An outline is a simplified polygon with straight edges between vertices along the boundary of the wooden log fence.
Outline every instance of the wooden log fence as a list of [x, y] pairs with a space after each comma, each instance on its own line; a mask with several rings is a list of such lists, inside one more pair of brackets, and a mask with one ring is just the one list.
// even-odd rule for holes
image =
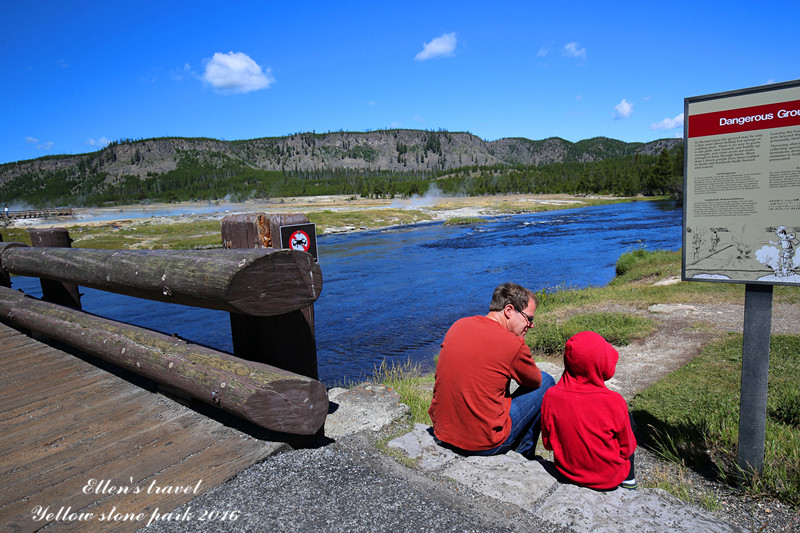
[[0, 259], [3, 268], [10, 274], [43, 278], [141, 298], [258, 316], [278, 315], [299, 309], [314, 302], [320, 294], [322, 283], [321, 269], [309, 254], [292, 250], [271, 250], [261, 249], [239, 250], [121, 250], [13, 247], [4, 250]]
[[[309, 253], [265, 247], [231, 247], [223, 229], [224, 250], [103, 250], [68, 248], [71, 242], [65, 229], [55, 228], [32, 234], [32, 242], [43, 247], [0, 242], [0, 319], [69, 345], [147, 377], [178, 392], [216, 406], [268, 429], [301, 435], [321, 434], [328, 408], [326, 387], [317, 380], [316, 349], [313, 338], [313, 303], [319, 296], [323, 284], [320, 267]], [[81, 312], [77, 285], [148, 299], [230, 312], [235, 351], [231, 355], [147, 329]], [[42, 280], [43, 302], [10, 289], [10, 274], [37, 277]], [[44, 291], [45, 285], [62, 287], [59, 291]], [[290, 215], [287, 220], [306, 219], [304, 215]]]
[[213, 405], [268, 429], [301, 435], [314, 435], [323, 425], [328, 409], [327, 393], [323, 384], [318, 381], [267, 365], [248, 361], [174, 337], [33, 298], [8, 288], [0, 287], [0, 316], [17, 327], [34, 331], [156, 381], [177, 389], [192, 397]]

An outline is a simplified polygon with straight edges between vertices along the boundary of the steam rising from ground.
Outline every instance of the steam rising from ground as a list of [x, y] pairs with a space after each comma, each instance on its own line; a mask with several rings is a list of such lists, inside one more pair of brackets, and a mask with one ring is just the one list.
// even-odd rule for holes
[[434, 183], [429, 185], [428, 189], [424, 195], [414, 195], [409, 199], [395, 201], [388, 207], [406, 209], [416, 209], [434, 207], [445, 197], [444, 193], [439, 189], [437, 185]]

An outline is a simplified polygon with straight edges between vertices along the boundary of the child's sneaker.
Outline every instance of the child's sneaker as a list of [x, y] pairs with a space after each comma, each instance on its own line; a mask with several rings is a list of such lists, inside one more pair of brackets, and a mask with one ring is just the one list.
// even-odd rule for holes
[[622, 482], [620, 486], [625, 489], [632, 490], [636, 490], [638, 486], [635, 478], [627, 480], [625, 480]]

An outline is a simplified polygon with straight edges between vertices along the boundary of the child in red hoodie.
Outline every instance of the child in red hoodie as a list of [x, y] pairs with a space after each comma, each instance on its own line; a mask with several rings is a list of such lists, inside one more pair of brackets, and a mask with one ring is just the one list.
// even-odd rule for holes
[[601, 490], [616, 488], [621, 484], [625, 488], [635, 489], [634, 454], [636, 445], [633, 422], [624, 399], [619, 393], [609, 390], [603, 383], [614, 375], [619, 354], [599, 333], [584, 331], [573, 336], [566, 343], [564, 358], [564, 372], [559, 382], [545, 393], [541, 413], [541, 427], [543, 443], [546, 448], [553, 451], [555, 468], [569, 480], [580, 485]]

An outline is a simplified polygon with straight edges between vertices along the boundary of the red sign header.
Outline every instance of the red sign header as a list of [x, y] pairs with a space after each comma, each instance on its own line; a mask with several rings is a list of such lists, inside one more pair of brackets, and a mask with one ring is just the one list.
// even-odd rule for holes
[[758, 130], [794, 126], [800, 125], [800, 100], [785, 102], [695, 115], [689, 116], [688, 133], [688, 138], [735, 133]]

